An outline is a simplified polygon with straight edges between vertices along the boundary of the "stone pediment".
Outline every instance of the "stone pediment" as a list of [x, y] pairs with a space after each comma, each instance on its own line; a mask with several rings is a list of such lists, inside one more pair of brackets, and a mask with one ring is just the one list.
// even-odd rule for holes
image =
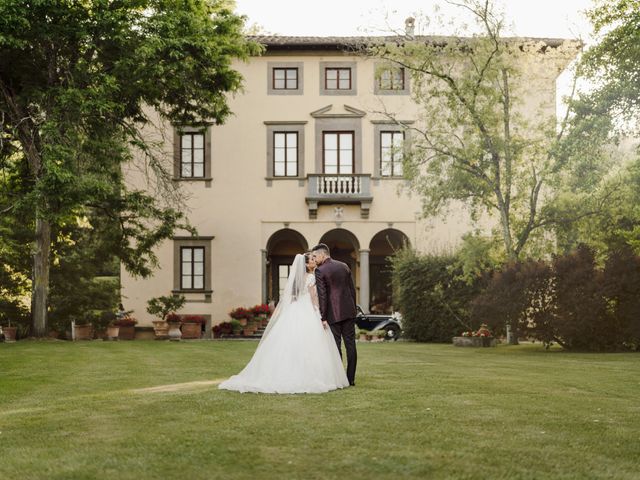
[[311, 116], [315, 118], [360, 118], [365, 116], [366, 112], [350, 106], [345, 104], [342, 109], [338, 108], [334, 108], [333, 103], [326, 106], [310, 113]]

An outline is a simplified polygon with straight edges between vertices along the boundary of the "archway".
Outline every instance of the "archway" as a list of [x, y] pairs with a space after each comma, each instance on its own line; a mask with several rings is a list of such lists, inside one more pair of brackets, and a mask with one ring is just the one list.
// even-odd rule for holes
[[279, 301], [280, 295], [286, 284], [290, 268], [296, 254], [303, 253], [308, 250], [308, 244], [304, 236], [295, 230], [291, 229], [282, 229], [272, 234], [267, 243], [266, 251], [267, 261], [266, 275], [267, 289], [267, 300]]
[[369, 246], [370, 252], [369, 260], [370, 274], [370, 311], [377, 314], [386, 313], [392, 313], [393, 307], [393, 293], [391, 284], [392, 276], [392, 269], [389, 257], [396, 251], [406, 246], [411, 246], [408, 237], [402, 232], [396, 229], [389, 228], [378, 232], [372, 239]]

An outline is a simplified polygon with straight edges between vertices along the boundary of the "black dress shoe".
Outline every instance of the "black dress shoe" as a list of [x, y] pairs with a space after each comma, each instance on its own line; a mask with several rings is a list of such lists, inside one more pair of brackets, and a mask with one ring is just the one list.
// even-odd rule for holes
[[350, 385], [351, 386], [355, 386], [355, 382], [350, 382], [349, 386]]

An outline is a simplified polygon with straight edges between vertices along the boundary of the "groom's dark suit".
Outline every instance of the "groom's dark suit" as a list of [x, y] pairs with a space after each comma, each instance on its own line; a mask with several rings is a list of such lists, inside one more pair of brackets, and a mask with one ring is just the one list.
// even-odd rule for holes
[[316, 268], [315, 273], [320, 312], [323, 320], [329, 323], [341, 355], [341, 340], [344, 339], [347, 358], [347, 377], [350, 384], [354, 385], [357, 359], [355, 336], [356, 298], [354, 285], [349, 267], [345, 263], [328, 258], [324, 263]]

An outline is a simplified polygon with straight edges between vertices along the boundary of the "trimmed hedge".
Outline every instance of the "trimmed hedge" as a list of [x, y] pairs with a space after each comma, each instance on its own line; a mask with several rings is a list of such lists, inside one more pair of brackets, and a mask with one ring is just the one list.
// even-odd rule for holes
[[392, 258], [393, 271], [394, 301], [403, 317], [403, 336], [421, 342], [448, 342], [461, 331], [469, 329], [469, 303], [479, 292], [480, 281], [470, 284], [462, 279], [462, 269], [456, 255], [419, 255], [411, 249], [404, 249], [397, 252]]

